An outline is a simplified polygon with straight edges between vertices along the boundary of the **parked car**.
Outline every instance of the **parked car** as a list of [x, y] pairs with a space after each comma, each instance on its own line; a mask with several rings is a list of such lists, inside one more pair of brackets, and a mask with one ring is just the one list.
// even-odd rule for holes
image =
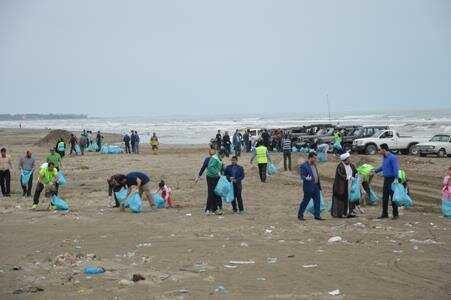
[[360, 127], [356, 127], [353, 131], [351, 131], [343, 137], [343, 146], [346, 151], [351, 150], [353, 145], [354, 140], [373, 136], [376, 132], [383, 130], [387, 130], [390, 128], [387, 126], [358, 126]]
[[376, 154], [378, 149], [381, 144], [387, 144], [392, 151], [398, 151], [404, 154], [416, 154], [416, 145], [421, 142], [421, 139], [413, 137], [407, 136], [402, 136], [394, 130], [384, 130], [376, 132], [372, 137], [358, 139], [354, 140], [352, 148], [355, 152], [364, 153], [371, 155]]
[[444, 157], [451, 156], [451, 134], [437, 134], [432, 137], [428, 142], [420, 143], [416, 147], [419, 154], [423, 157], [427, 156], [429, 154], [437, 155], [439, 157]]

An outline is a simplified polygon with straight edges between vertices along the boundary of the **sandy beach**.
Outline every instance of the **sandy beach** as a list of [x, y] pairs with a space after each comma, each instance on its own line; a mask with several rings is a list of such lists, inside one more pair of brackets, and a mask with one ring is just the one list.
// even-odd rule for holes
[[[159, 155], [152, 155], [148, 145], [143, 145], [140, 155], [107, 155], [92, 153], [82, 156], [66, 157], [63, 162], [63, 170], [68, 180], [68, 185], [60, 190], [60, 194], [71, 206], [68, 214], [47, 210], [48, 200], [42, 194], [40, 208], [36, 211], [31, 210], [32, 199], [22, 199], [17, 164], [26, 149], [31, 149], [38, 163], [42, 163], [50, 146], [36, 144], [49, 132], [41, 130], [0, 129], [1, 145], [7, 148], [14, 162], [11, 198], [0, 198], [0, 299], [28, 298], [45, 299], [67, 298], [88, 299], [194, 299], [218, 298], [253, 299], [261, 298], [284, 299], [451, 299], [451, 221], [440, 215], [440, 188], [442, 179], [451, 162], [451, 158], [400, 156], [401, 167], [407, 172], [415, 205], [410, 209], [401, 209], [400, 220], [376, 220], [381, 207], [363, 207], [367, 211], [355, 219], [332, 219], [328, 213], [322, 213], [327, 221], [317, 222], [309, 214], [305, 223], [298, 223], [296, 216], [302, 190], [297, 172], [280, 172], [263, 185], [259, 181], [256, 167], [249, 164], [250, 154], [244, 154], [240, 162], [245, 169], [244, 198], [247, 211], [244, 215], [234, 215], [226, 204], [224, 216], [203, 216], [206, 197], [205, 178], [196, 184], [193, 180], [207, 154], [207, 146], [168, 146], [163, 144]], [[154, 189], [161, 178], [173, 189], [176, 207], [171, 209], [150, 209], [146, 202], [143, 213], [135, 214], [108, 207], [106, 178], [115, 173], [139, 170], [150, 174]], [[325, 197], [329, 201], [337, 159], [329, 155], [329, 162], [319, 165]], [[103, 266], [108, 272], [95, 276], [86, 276], [82, 270], [87, 265]], [[356, 156], [352, 157], [355, 163], [366, 162], [379, 165], [380, 156]], [[142, 274], [146, 279], [135, 283], [130, 281], [133, 274]], [[281, 154], [273, 154], [273, 160], [282, 168], [283, 163]], [[120, 142], [120, 136], [107, 135], [106, 142]], [[380, 195], [382, 180], [376, 177], [374, 186]], [[300, 154], [295, 154], [293, 160], [297, 163], [306, 159]], [[343, 241], [330, 243], [329, 238], [340, 236]]]

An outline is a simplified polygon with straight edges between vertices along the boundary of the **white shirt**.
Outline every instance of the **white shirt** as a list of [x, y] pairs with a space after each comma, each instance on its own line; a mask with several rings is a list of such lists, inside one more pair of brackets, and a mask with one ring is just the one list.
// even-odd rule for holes
[[343, 163], [344, 166], [346, 171], [346, 176], [347, 180], [350, 180], [353, 176], [353, 172], [350, 164], [347, 164]]

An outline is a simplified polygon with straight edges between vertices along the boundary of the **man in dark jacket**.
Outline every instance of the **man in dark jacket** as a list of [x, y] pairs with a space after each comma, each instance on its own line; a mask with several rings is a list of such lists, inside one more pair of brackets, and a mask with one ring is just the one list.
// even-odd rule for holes
[[340, 156], [341, 161], [339, 165], [337, 166], [333, 188], [333, 194], [332, 201], [331, 214], [333, 217], [340, 218], [346, 217], [350, 218], [355, 217], [354, 211], [356, 203], [349, 203], [349, 188], [350, 182], [354, 179], [357, 174], [356, 166], [351, 162], [350, 158], [350, 154], [347, 152]]
[[314, 206], [314, 216], [315, 220], [323, 220], [320, 215], [320, 201], [321, 185], [318, 170], [316, 166], [317, 154], [311, 151], [308, 156], [308, 160], [299, 167], [299, 171], [300, 175], [303, 185], [304, 196], [299, 208], [298, 214], [298, 218], [300, 221], [304, 221], [304, 213], [311, 199], [313, 200]]
[[131, 154], [129, 153], [131, 153], [130, 144], [130, 140], [131, 140], [130, 136], [126, 133], [123, 138], [123, 140], [125, 147], [125, 153]]
[[[242, 181], [245, 176], [243, 167], [237, 164], [238, 162], [238, 157], [234, 155], [231, 159], [231, 165], [226, 166], [224, 173], [228, 180], [233, 183], [234, 191], [234, 199], [231, 204], [232, 204], [233, 212], [237, 213], [239, 208], [239, 213], [243, 213], [244, 209], [242, 195]], [[238, 203], [238, 209], [236, 208]]]

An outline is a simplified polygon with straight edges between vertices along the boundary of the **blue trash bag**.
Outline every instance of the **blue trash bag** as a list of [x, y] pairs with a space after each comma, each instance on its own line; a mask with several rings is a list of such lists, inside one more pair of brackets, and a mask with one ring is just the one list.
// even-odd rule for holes
[[361, 199], [361, 178], [358, 176], [357, 176], [352, 180], [348, 195], [349, 201], [352, 203], [356, 203], [360, 201]]
[[81, 150], [79, 144], [76, 144], [75, 147], [75, 151], [77, 155], [81, 155]]
[[443, 216], [447, 218], [451, 218], [451, 199], [443, 199], [442, 202], [442, 210]]
[[233, 184], [227, 180], [226, 176], [221, 176], [216, 186], [214, 191], [216, 195], [220, 196], [225, 202], [229, 203], [233, 201], [234, 197]]
[[317, 153], [318, 161], [321, 162], [327, 162], [327, 153], [323, 152], [319, 152]]
[[129, 210], [134, 213], [140, 213], [142, 210], [142, 202], [141, 197], [139, 194], [139, 192], [134, 192], [134, 193], [130, 195], [127, 199], [127, 202]]
[[396, 181], [394, 182], [393, 182], [391, 187], [393, 192], [393, 200], [392, 200], [395, 204], [399, 206], [403, 206], [407, 208], [411, 207], [413, 204], [412, 198], [408, 195], [407, 191], [402, 184], [397, 181]]
[[368, 196], [368, 199], [371, 205], [373, 205], [377, 204], [377, 201], [378, 203], [380, 199], [374, 191], [374, 190], [370, 188], [370, 192]]
[[64, 200], [59, 197], [55, 195], [54, 195], [51, 200], [51, 205], [55, 207], [56, 210], [65, 211], [69, 210], [69, 206]]
[[101, 274], [105, 272], [105, 269], [102, 267], [101, 267], [88, 266], [84, 268], [84, 274], [89, 275], [94, 275]]
[[117, 200], [120, 204], [124, 204], [128, 194], [128, 189], [124, 187], [120, 190], [121, 191], [115, 192], [115, 195]]
[[31, 176], [32, 176], [32, 172], [27, 170], [22, 170], [21, 173], [20, 178], [22, 187], [23, 186], [27, 186]]
[[108, 154], [109, 152], [109, 147], [107, 145], [103, 145], [100, 150], [101, 153], [104, 154]]
[[[313, 199], [311, 199], [306, 208], [306, 212], [308, 212], [313, 215], [314, 215], [314, 203]], [[324, 200], [323, 194], [321, 191], [320, 196], [320, 212], [323, 212], [326, 208], [326, 206]]]
[[60, 170], [57, 175], [57, 179], [58, 185], [62, 187], [66, 185], [67, 183], [67, 181], [64, 175]]
[[108, 146], [108, 153], [111, 154], [120, 154], [124, 152], [124, 151], [121, 147], [114, 145], [110, 145], [112, 146]]
[[276, 165], [272, 163], [269, 163], [268, 166], [267, 171], [268, 175], [275, 175], [278, 171], [278, 169]]
[[298, 152], [298, 148], [294, 146], [292, 148], [292, 152]]
[[342, 147], [340, 143], [339, 142], [335, 142], [333, 145], [333, 147], [335, 150], [340, 152], [341, 150], [342, 152]]
[[154, 193], [153, 196], [153, 202], [156, 208], [165, 208], [165, 200], [160, 194], [156, 193]]
[[98, 145], [95, 143], [91, 143], [87, 149], [87, 151], [92, 152], [96, 152], [98, 149]]

